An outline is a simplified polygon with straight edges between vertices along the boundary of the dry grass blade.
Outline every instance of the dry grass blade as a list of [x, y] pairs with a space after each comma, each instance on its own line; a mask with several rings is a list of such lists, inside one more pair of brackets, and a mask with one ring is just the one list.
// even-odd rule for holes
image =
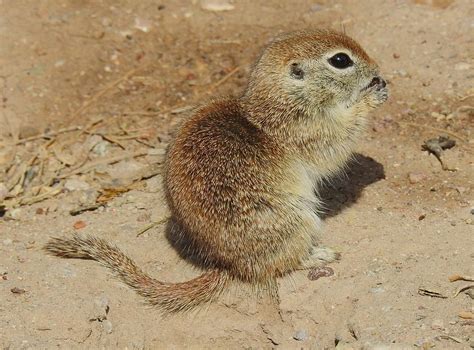
[[139, 151], [138, 152], [122, 154], [114, 156], [102, 158], [97, 159], [79, 168], [69, 172], [61, 175], [57, 178], [62, 179], [69, 177], [73, 175], [82, 174], [86, 173], [101, 165], [112, 164], [126, 159], [139, 157], [147, 155], [149, 152]]
[[456, 342], [457, 343], [462, 343], [462, 340], [456, 337], [448, 335], [440, 335], [435, 338], [437, 338], [447, 340], [451, 340]]
[[72, 127], [60, 129], [56, 131], [53, 131], [33, 136], [16, 141], [14, 144], [17, 145], [23, 144], [27, 142], [33, 141], [44, 138], [50, 138], [57, 135], [70, 132], [76, 131], [81, 129], [81, 127], [75, 126], [76, 127]]
[[160, 225], [166, 222], [169, 218], [167, 217], [164, 218], [158, 221], [151, 223], [143, 228], [139, 231], [137, 232], [136, 237], [138, 237], [149, 230], [156, 226]]
[[470, 289], [474, 288], [474, 284], [470, 285], [466, 285], [459, 288], [455, 291], [454, 296], [455, 297], [456, 297], [461, 293]]
[[221, 85], [240, 70], [240, 67], [238, 66], [235, 68], [218, 81], [214, 84], [208, 89], [207, 93], [210, 93], [215, 89]]
[[87, 131], [85, 132], [91, 135], [97, 135], [109, 142], [115, 144], [122, 149], [125, 150], [126, 148], [122, 143], [113, 137], [110, 136], [103, 133], [93, 132], [89, 132]]
[[50, 198], [54, 197], [60, 193], [62, 192], [62, 186], [59, 186], [61, 187], [51, 189], [41, 194], [33, 196], [26, 196], [18, 198], [16, 198], [8, 203], [6, 203], [6, 207], [12, 208], [20, 206], [29, 205], [43, 201]]
[[28, 167], [28, 164], [24, 163], [19, 164], [21, 165], [16, 166], [15, 170], [8, 180], [6, 184], [7, 189], [10, 191], [18, 184], [21, 183], [25, 173]]

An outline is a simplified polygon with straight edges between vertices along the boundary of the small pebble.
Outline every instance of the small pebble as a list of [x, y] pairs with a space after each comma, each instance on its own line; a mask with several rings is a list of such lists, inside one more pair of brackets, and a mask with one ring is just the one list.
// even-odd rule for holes
[[63, 66], [65, 64], [65, 60], [61, 59], [63, 60], [59, 60], [54, 63], [54, 66], [57, 68]]
[[149, 32], [151, 30], [152, 26], [152, 22], [149, 20], [141, 18], [135, 18], [135, 20], [134, 27], [139, 30], [145, 33]]
[[201, 0], [200, 5], [201, 3], [201, 8], [208, 11], [218, 12], [225, 11], [229, 11], [234, 10], [235, 6], [228, 1], [226, 0]]
[[470, 64], [464, 62], [461, 62], [457, 63], [454, 67], [454, 69], [459, 71], [464, 70], [469, 70], [471, 66], [470, 65]]
[[43, 215], [47, 212], [42, 208], [37, 208], [35, 212], [37, 215]]
[[85, 228], [87, 226], [85, 222], [81, 220], [78, 221], [77, 221], [73, 224], [73, 228], [77, 230], [79, 230]]
[[109, 320], [106, 320], [102, 321], [102, 326], [104, 330], [107, 334], [111, 334], [113, 330], [113, 328], [112, 324]]
[[385, 292], [384, 288], [379, 286], [380, 287], [375, 287], [370, 289], [369, 292], [375, 294], [377, 294]]
[[64, 188], [69, 191], [83, 190], [87, 190], [90, 189], [90, 185], [86, 182], [82, 180], [71, 178], [73, 179], [68, 179], [65, 183]]
[[322, 266], [320, 267], [316, 267], [311, 269], [308, 273], [308, 279], [309, 279], [313, 281], [318, 279], [322, 277], [328, 277], [334, 275], [334, 270], [328, 266]]
[[307, 331], [305, 330], [298, 330], [293, 337], [295, 340], [300, 341], [305, 341], [308, 337]]
[[9, 215], [12, 219], [16, 220], [20, 219], [20, 218], [22, 214], [22, 209], [18, 208], [15, 208], [15, 209], [8, 211]]
[[431, 327], [434, 330], [444, 330], [444, 324], [443, 320], [437, 319], [432, 322]]
[[426, 174], [420, 173], [409, 173], [408, 175], [408, 179], [411, 184], [415, 184], [423, 181], [427, 179], [427, 178]]
[[22, 294], [26, 293], [26, 290], [21, 288], [15, 287], [11, 289], [11, 292], [15, 294]]

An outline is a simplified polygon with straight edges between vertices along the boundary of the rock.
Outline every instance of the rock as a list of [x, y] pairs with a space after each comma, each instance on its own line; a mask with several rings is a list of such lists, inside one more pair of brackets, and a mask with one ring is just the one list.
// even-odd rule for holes
[[144, 172], [147, 167], [147, 165], [139, 162], [135, 160], [125, 160], [113, 165], [111, 165], [106, 167], [106, 171], [112, 178], [117, 179], [133, 179], [138, 177]]
[[20, 218], [23, 212], [22, 209], [18, 208], [16, 208], [9, 211], [8, 212], [9, 217], [15, 220], [21, 219]]
[[408, 175], [408, 179], [411, 184], [415, 184], [423, 181], [427, 179], [427, 175], [423, 173], [409, 173]]
[[234, 10], [235, 6], [228, 1], [226, 0], [201, 0], [200, 4], [202, 9], [204, 10], [217, 12]]
[[144, 212], [146, 213], [142, 213], [138, 215], [137, 220], [139, 222], [149, 222], [151, 219], [151, 214], [148, 212]]
[[113, 330], [113, 328], [112, 324], [109, 320], [106, 320], [102, 321], [102, 326], [104, 330], [107, 334], [111, 334]]
[[62, 277], [67, 278], [72, 278], [76, 276], [77, 274], [75, 268], [71, 266], [67, 265], [60, 270]]
[[14, 242], [10, 239], [6, 239], [4, 240], [3, 241], [3, 245], [8, 246], [12, 244]]
[[318, 279], [322, 277], [329, 277], [334, 275], [334, 271], [331, 267], [327, 266], [322, 266], [318, 267], [315, 267], [311, 269], [308, 273], [308, 279], [312, 280], [313, 281]]
[[78, 221], [77, 221], [73, 224], [73, 228], [76, 230], [79, 230], [85, 228], [87, 225], [84, 221], [80, 220]]
[[60, 59], [62, 60], [59, 60], [54, 63], [54, 67], [58, 68], [63, 66], [64, 65], [66, 61], [64, 59]]
[[371, 293], [376, 294], [384, 293], [385, 291], [383, 287], [379, 286], [377, 287], [372, 288], [368, 291]]
[[149, 20], [141, 18], [135, 18], [134, 27], [135, 28], [141, 31], [146, 33], [150, 31], [152, 27], [152, 22]]
[[90, 189], [90, 185], [86, 182], [77, 178], [73, 178], [66, 180], [64, 187], [66, 190], [71, 191], [84, 190], [82, 191], [88, 190]]
[[307, 331], [305, 330], [299, 330], [294, 334], [293, 338], [298, 341], [305, 341], [308, 337]]
[[458, 63], [454, 66], [454, 68], [455, 70], [460, 71], [465, 70], [469, 70], [471, 66], [470, 65], [470, 64], [464, 62], [460, 62]]

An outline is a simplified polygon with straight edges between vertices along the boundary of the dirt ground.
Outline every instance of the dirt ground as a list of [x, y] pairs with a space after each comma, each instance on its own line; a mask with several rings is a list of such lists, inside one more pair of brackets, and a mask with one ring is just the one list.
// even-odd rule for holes
[[[474, 3], [468, 0], [384, 1], [220, 1], [227, 11], [216, 11], [211, 5], [219, 1], [84, 0], [0, 1], [0, 205], [0, 313], [0, 349], [77, 348], [177, 349], [188, 348], [264, 349], [268, 348], [337, 349], [468, 349], [474, 347], [473, 289], [467, 289], [454, 296], [455, 291], [474, 282], [449, 280], [450, 275], [474, 276], [473, 125]], [[184, 281], [200, 272], [178, 257], [164, 236], [164, 225], [158, 223], [168, 215], [162, 193], [160, 173], [163, 152], [178, 123], [188, 116], [191, 107], [215, 96], [240, 94], [246, 83], [249, 70], [261, 47], [279, 32], [309, 27], [343, 29], [357, 40], [380, 65], [390, 89], [390, 100], [371, 116], [372, 124], [347, 175], [324, 190], [327, 207], [322, 241], [342, 252], [342, 260], [331, 265], [335, 275], [311, 281], [303, 270], [279, 280], [281, 304], [277, 307], [264, 295], [256, 296], [245, 286], [236, 286], [216, 303], [194, 313], [164, 318], [95, 262], [57, 259], [40, 251], [49, 236], [69, 235], [75, 230], [104, 237], [121, 247], [152, 275], [166, 281]], [[457, 144], [441, 157], [453, 171], [444, 171], [435, 157], [420, 149], [424, 140], [448, 134]]]

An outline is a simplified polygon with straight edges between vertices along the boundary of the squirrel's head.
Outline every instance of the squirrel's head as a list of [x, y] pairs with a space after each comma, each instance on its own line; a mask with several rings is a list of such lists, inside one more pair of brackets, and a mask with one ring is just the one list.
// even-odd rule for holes
[[365, 114], [385, 101], [388, 95], [385, 81], [379, 75], [378, 66], [355, 41], [344, 34], [328, 30], [318, 30], [289, 33], [277, 38], [264, 49], [252, 72], [250, 82], [243, 98], [243, 102], [250, 105], [252, 110], [258, 111], [261, 117], [274, 113], [271, 119], [272, 124], [278, 123], [278, 116], [284, 119], [295, 118], [329, 117], [336, 118], [346, 110], [356, 108], [359, 114]]

